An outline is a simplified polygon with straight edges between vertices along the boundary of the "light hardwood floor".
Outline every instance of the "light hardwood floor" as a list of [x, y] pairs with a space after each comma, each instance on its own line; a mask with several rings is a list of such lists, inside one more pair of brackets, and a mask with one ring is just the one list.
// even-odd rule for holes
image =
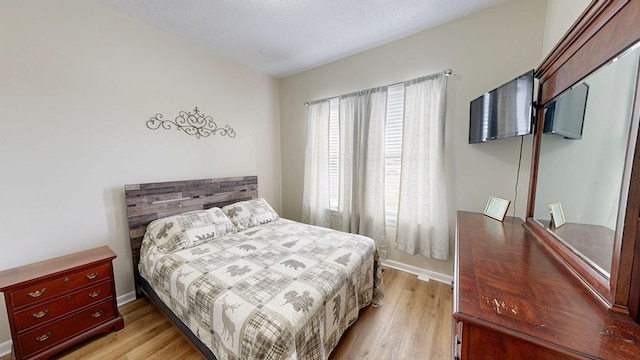
[[[434, 281], [426, 282], [418, 280], [416, 276], [402, 271], [386, 268], [384, 273], [385, 295], [385, 304], [378, 308], [368, 307], [360, 311], [360, 319], [345, 332], [340, 343], [330, 356], [331, 360], [369, 359], [374, 360], [408, 359], [415, 360], [420, 359], [431, 360], [450, 359], [451, 314], [452, 310], [452, 286]], [[76, 359], [108, 360], [117, 359], [135, 360], [150, 359], [203, 359], [200, 354], [178, 331], [161, 312], [145, 298], [121, 306], [120, 311], [125, 321], [125, 328], [118, 332], [98, 336], [61, 354], [54, 358], [67, 360]], [[7, 355], [0, 360], [9, 360], [11, 356]]]

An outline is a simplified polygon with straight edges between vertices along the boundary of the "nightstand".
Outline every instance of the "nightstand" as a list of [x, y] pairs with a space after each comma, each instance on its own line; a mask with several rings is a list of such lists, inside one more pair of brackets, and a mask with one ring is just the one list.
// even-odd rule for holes
[[13, 359], [36, 359], [47, 358], [97, 334], [122, 329], [124, 322], [117, 309], [112, 261], [116, 256], [109, 247], [105, 246], [72, 254], [7, 270], [0, 272], [0, 291], [4, 293], [13, 342]]

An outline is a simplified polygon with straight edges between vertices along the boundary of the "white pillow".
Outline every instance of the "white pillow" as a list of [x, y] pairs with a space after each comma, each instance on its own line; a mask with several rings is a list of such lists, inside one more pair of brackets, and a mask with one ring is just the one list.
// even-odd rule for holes
[[216, 207], [206, 210], [199, 210], [171, 216], [155, 220], [148, 225], [144, 239], [148, 241], [153, 241], [160, 251], [168, 253], [192, 247], [221, 236], [236, 232], [236, 228], [229, 218], [227, 218], [222, 210]]
[[235, 225], [238, 230], [240, 231], [262, 224], [268, 223], [279, 219], [278, 215], [268, 203], [265, 199], [261, 198], [238, 202], [223, 207], [222, 210]]

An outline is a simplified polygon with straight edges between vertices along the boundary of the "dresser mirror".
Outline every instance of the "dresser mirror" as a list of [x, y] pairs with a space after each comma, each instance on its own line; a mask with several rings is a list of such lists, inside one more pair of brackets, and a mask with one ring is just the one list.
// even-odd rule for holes
[[[632, 118], [640, 53], [640, 44], [636, 44], [545, 104], [542, 110], [544, 121], [540, 143], [536, 192], [533, 219], [580, 258], [598, 274], [606, 279], [610, 277], [615, 237], [621, 238], [623, 224], [619, 212], [626, 208], [626, 196], [621, 197], [621, 192], [627, 192], [629, 175], [624, 180]], [[556, 228], [551, 221], [549, 205], [555, 202], [561, 203], [566, 223]]]

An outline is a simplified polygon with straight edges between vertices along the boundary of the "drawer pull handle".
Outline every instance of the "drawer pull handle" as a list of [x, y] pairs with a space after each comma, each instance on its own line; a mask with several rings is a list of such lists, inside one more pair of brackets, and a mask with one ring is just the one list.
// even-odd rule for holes
[[88, 274], [87, 273], [86, 278], [90, 280], [94, 279], [98, 276], [98, 272], [93, 272], [95, 273]]
[[69, 278], [67, 277], [66, 277], [63, 279], [64, 283], [68, 283], [69, 282]]
[[39, 342], [43, 342], [47, 340], [51, 335], [51, 331], [49, 331], [49, 332], [40, 336], [35, 337], [35, 339]]
[[33, 318], [41, 318], [45, 316], [48, 312], [48, 309], [46, 309], [32, 314]]
[[44, 294], [46, 290], [46, 288], [43, 288], [43, 289], [32, 292], [29, 292], [28, 295], [33, 298], [36, 298]]
[[104, 311], [102, 310], [96, 312], [91, 314], [91, 315], [93, 318], [97, 318], [101, 316], [102, 315]]
[[98, 290], [88, 294], [89, 297], [93, 298], [97, 297], [100, 293], [102, 291]]

